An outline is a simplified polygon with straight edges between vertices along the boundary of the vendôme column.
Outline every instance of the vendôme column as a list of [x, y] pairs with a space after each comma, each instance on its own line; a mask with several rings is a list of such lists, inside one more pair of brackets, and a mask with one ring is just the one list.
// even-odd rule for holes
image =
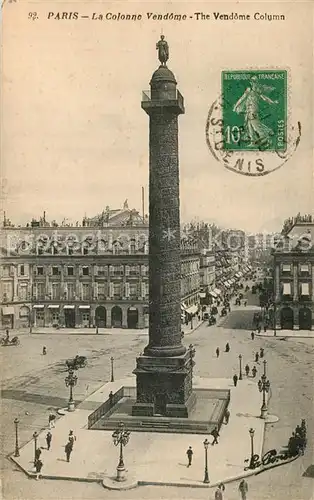
[[137, 359], [137, 367], [134, 372], [137, 377], [137, 401], [133, 408], [132, 415], [149, 415], [188, 416], [188, 411], [194, 400], [192, 393], [192, 369], [193, 363], [191, 353], [187, 352], [181, 341], [181, 270], [179, 172], [178, 145], [178, 115], [184, 113], [184, 103], [183, 98], [176, 88], [177, 83], [173, 73], [165, 66], [169, 56], [169, 46], [162, 35], [160, 40], [156, 45], [160, 63], [159, 68], [153, 73], [150, 83], [151, 90], [143, 93], [142, 107], [149, 116], [149, 283], [149, 342], [144, 350], [144, 354]]

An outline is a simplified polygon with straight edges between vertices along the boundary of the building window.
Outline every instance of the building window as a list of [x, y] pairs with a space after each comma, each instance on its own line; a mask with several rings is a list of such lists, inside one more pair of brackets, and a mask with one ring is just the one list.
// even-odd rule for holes
[[113, 286], [113, 293], [114, 297], [116, 297], [120, 298], [121, 296], [121, 284], [119, 283], [114, 283]]
[[19, 285], [19, 294], [18, 292], [19, 299], [25, 301], [27, 298], [27, 284], [23, 284], [25, 283]]
[[73, 300], [75, 297], [75, 284], [73, 283], [68, 283], [67, 286], [67, 296], [68, 300]]
[[42, 267], [37, 267], [37, 275], [43, 275], [44, 273], [44, 268]]
[[69, 246], [68, 249], [68, 255], [73, 255], [73, 247]]
[[2, 276], [5, 277], [9, 277], [10, 273], [10, 266], [2, 266]]
[[130, 245], [130, 252], [131, 254], [135, 254], [136, 252], [136, 245], [134, 240], [131, 240]]
[[12, 293], [13, 287], [12, 289], [12, 284], [11, 282], [5, 283], [6, 282], [2, 283], [2, 289], [3, 299], [4, 301], [8, 301], [12, 300]]
[[89, 267], [83, 267], [82, 270], [82, 275], [84, 276], [88, 276], [89, 274]]
[[52, 267], [52, 275], [55, 276], [59, 275], [59, 268], [57, 267]]
[[291, 284], [289, 283], [284, 283], [283, 286], [283, 295], [288, 296], [292, 295], [291, 294]]
[[139, 273], [139, 267], [136, 265], [133, 265], [129, 266], [129, 275], [132, 276], [137, 276]]
[[25, 275], [25, 270], [24, 265], [20, 265], [20, 275], [23, 276]]
[[283, 264], [282, 267], [282, 272], [285, 273], [290, 273], [291, 271], [291, 264]]
[[60, 284], [58, 283], [53, 283], [52, 286], [52, 300], [56, 300], [60, 299]]
[[97, 291], [98, 293], [98, 300], [104, 300], [106, 295], [105, 294], [105, 283], [98, 283]]
[[310, 292], [309, 294], [309, 283], [302, 283], [301, 286], [301, 296], [309, 296]]
[[45, 299], [45, 284], [43, 283], [37, 283], [36, 286], [36, 291], [37, 299], [42, 300], [40, 299]]
[[83, 300], [89, 300], [90, 298], [90, 285], [88, 284], [83, 284], [82, 290], [83, 294]]
[[302, 264], [301, 263], [300, 268], [301, 273], [309, 273], [309, 264]]
[[72, 267], [67, 267], [67, 275], [70, 276], [74, 276], [74, 268]]
[[88, 248], [89, 247], [85, 246], [83, 248], [83, 255], [88, 255]]
[[124, 274], [123, 270], [123, 266], [113, 266], [113, 274], [116, 276], [122, 276]]
[[52, 310], [51, 314], [52, 322], [54, 323], [58, 323], [59, 321], [59, 311], [56, 311]]
[[107, 267], [105, 266], [98, 266], [98, 276], [105, 276], [107, 273]]
[[138, 295], [138, 284], [136, 283], [130, 283], [129, 286], [129, 293], [130, 297], [137, 297]]

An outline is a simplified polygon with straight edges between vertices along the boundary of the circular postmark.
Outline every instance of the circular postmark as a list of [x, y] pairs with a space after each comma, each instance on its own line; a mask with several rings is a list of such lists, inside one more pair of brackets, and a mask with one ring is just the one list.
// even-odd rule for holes
[[285, 164], [292, 156], [300, 143], [301, 137], [301, 125], [299, 121], [294, 125], [287, 126], [287, 133], [284, 150], [274, 149], [273, 151], [265, 150], [262, 143], [256, 150], [234, 150], [226, 149], [225, 146], [222, 97], [220, 96], [210, 107], [207, 118], [206, 125], [206, 143], [213, 157], [227, 169], [238, 174], [257, 177], [266, 175], [277, 170]]

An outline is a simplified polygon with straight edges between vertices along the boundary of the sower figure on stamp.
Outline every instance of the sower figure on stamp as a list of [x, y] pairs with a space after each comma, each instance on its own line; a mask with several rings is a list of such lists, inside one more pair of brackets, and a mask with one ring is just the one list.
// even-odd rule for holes
[[252, 76], [250, 83], [250, 87], [247, 88], [244, 93], [233, 107], [233, 111], [237, 113], [243, 113], [245, 117], [244, 122], [246, 134], [246, 139], [250, 141], [248, 146], [254, 146], [257, 144], [262, 145], [266, 145], [270, 143], [270, 138], [274, 135], [274, 131], [264, 124], [259, 114], [260, 108], [260, 100], [264, 101], [271, 105], [278, 104], [278, 100], [273, 100], [262, 93], [265, 91], [270, 91], [274, 90], [274, 87], [266, 86], [259, 83], [257, 76]]
[[169, 48], [168, 44], [164, 38], [165, 38], [164, 35], [161, 35], [160, 40], [157, 42], [156, 47], [157, 51], [158, 49], [158, 54], [159, 62], [160, 60], [162, 66], [166, 66], [166, 63], [169, 58]]

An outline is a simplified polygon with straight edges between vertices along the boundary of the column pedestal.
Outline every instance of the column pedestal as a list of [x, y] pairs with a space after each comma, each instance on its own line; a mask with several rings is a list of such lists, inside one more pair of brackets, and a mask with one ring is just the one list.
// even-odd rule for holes
[[164, 357], [140, 356], [137, 360], [137, 367], [133, 372], [137, 378], [137, 400], [132, 409], [132, 415], [137, 416], [157, 416], [187, 418], [196, 401], [195, 395], [192, 391], [192, 371], [194, 363], [190, 353], [188, 350], [184, 355], [173, 357]]

